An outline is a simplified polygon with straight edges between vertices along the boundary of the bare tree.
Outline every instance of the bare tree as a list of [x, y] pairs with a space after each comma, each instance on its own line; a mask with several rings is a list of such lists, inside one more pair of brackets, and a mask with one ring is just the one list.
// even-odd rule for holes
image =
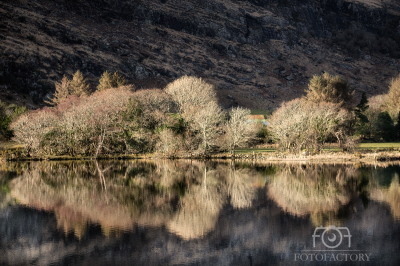
[[211, 101], [203, 108], [196, 110], [198, 111], [194, 114], [192, 127], [199, 132], [199, 136], [203, 143], [204, 154], [209, 150], [210, 146], [214, 144], [215, 137], [218, 135], [219, 127], [223, 120], [224, 116], [223, 112], [216, 102]]
[[271, 124], [271, 131], [276, 140], [285, 148], [294, 151], [299, 151], [305, 148], [308, 149], [313, 148], [320, 150], [325, 141], [330, 137], [337, 136], [340, 140], [345, 134], [344, 128], [351, 117], [350, 113], [344, 109], [340, 108], [340, 104], [328, 103], [329, 102], [317, 103], [310, 102], [303, 99], [295, 99], [282, 105], [270, 118]]
[[200, 78], [184, 76], [167, 85], [165, 89], [166, 92], [171, 95], [172, 99], [176, 102], [181, 113], [187, 112], [191, 109], [194, 109], [205, 106], [210, 102], [217, 101], [216, 94], [213, 85], [207, 83]]
[[57, 117], [55, 113], [47, 108], [45, 109], [21, 115], [16, 121], [12, 123], [10, 127], [14, 132], [14, 136], [13, 140], [18, 143], [22, 143], [29, 154], [35, 153], [39, 151], [40, 145], [42, 141], [44, 136], [53, 130], [56, 125]]
[[396, 121], [398, 117], [398, 115], [400, 111], [400, 75], [396, 76], [398, 77], [392, 79], [390, 84], [388, 93], [385, 95], [384, 100], [383, 106], [383, 111], [387, 111], [390, 115], [394, 121]]
[[94, 93], [90, 96], [81, 98], [74, 95], [61, 102], [55, 107], [51, 109], [47, 108], [23, 115], [14, 122], [11, 127], [15, 132], [15, 140], [20, 143], [23, 143], [28, 151], [38, 152], [40, 147], [45, 152], [49, 154], [69, 154], [73, 155], [80, 154], [92, 154], [97, 156], [103, 150], [110, 152], [120, 152], [122, 148], [123, 138], [123, 130], [121, 113], [128, 104], [129, 100], [132, 96], [132, 92], [122, 88], [118, 88]]
[[249, 109], [246, 109], [239, 107], [235, 108], [232, 108], [231, 112], [229, 112], [229, 120], [225, 124], [226, 136], [230, 152], [234, 154], [236, 148], [247, 144], [250, 140], [254, 138], [256, 134], [254, 126], [248, 123], [248, 117], [251, 113]]
[[180, 148], [181, 144], [183, 141], [181, 137], [180, 136], [176, 136], [172, 130], [170, 129], [163, 129], [159, 134], [159, 141], [157, 142], [156, 149], [164, 154], [164, 155], [169, 156], [175, 153]]

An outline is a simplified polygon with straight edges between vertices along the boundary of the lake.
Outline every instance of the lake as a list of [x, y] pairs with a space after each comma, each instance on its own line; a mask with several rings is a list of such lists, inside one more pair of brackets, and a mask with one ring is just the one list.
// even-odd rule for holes
[[303, 162], [284, 163], [172, 160], [148, 160], [122, 161], [1, 162], [0, 175], [0, 265], [363, 265], [400, 265], [400, 164], [323, 164]]

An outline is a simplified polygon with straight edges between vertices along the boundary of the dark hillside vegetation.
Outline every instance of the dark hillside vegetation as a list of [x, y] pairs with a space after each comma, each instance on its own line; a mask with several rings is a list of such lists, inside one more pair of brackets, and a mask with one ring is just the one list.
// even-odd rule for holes
[[386, 92], [389, 80], [398, 74], [400, 67], [396, 60], [400, 52], [399, 5], [396, 1], [341, 1], [337, 0], [315, 1], [293, 0], [249, 1], [185, 1], [169, 0], [105, 1], [83, 0], [79, 1], [19, 0], [9, 0], [0, 2], [0, 97], [2, 101], [24, 105], [30, 108], [41, 107], [54, 91], [54, 84], [66, 74], [69, 79], [78, 68], [90, 83], [92, 91], [97, 87], [99, 78], [104, 71], [119, 73], [138, 88], [161, 88], [171, 81], [184, 75], [197, 76], [216, 86], [219, 102], [226, 108], [238, 106], [261, 110], [275, 109], [281, 102], [297, 98], [303, 94], [310, 77], [323, 71], [338, 74], [348, 79], [356, 91], [354, 96], [359, 99], [363, 91], [369, 96]]

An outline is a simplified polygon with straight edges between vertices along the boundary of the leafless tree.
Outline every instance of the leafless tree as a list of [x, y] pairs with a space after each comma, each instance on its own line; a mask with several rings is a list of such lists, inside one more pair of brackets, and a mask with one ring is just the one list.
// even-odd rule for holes
[[382, 105], [384, 111], [387, 111], [394, 121], [396, 121], [398, 117], [400, 110], [400, 75], [396, 76], [398, 77], [392, 79], [390, 84], [388, 93], [387, 93], [384, 98], [383, 107]]
[[207, 83], [200, 78], [184, 76], [180, 78], [167, 85], [165, 89], [166, 93], [168, 93], [176, 103], [181, 113], [192, 113], [191, 110], [201, 108], [205, 106], [210, 102], [214, 101], [217, 102], [216, 93], [214, 89], [213, 85]]
[[285, 148], [294, 151], [300, 151], [305, 148], [306, 149], [314, 148], [320, 150], [328, 137], [345, 135], [344, 128], [346, 124], [351, 118], [349, 112], [342, 108], [337, 104], [325, 102], [321, 103], [315, 103], [302, 99], [295, 99], [282, 105], [270, 118], [271, 124], [271, 131], [276, 140]]
[[156, 149], [157, 150], [161, 152], [166, 156], [168, 156], [172, 155], [177, 151], [179, 150], [183, 141], [181, 136], [177, 136], [171, 129], [163, 129], [159, 134], [159, 141], [157, 142]]
[[198, 109], [196, 113], [194, 114], [193, 119], [194, 120], [192, 125], [196, 131], [197, 129], [199, 133], [198, 135], [201, 139], [203, 143], [203, 150], [205, 154], [209, 150], [210, 146], [214, 144], [215, 137], [217, 136], [224, 118], [224, 113], [221, 109], [216, 103], [212, 101], [205, 105], [204, 108]]
[[57, 118], [56, 113], [46, 107], [45, 109], [21, 115], [16, 121], [12, 123], [10, 127], [14, 132], [14, 136], [13, 140], [19, 143], [24, 144], [25, 148], [29, 154], [38, 152], [40, 147], [41, 142], [44, 136], [53, 130], [56, 125]]
[[229, 151], [234, 153], [236, 147], [240, 147], [246, 144], [255, 137], [256, 133], [254, 125], [248, 123], [248, 117], [250, 114], [250, 110], [245, 108], [237, 107], [232, 109], [229, 113], [229, 120], [225, 124], [226, 139], [228, 143]]

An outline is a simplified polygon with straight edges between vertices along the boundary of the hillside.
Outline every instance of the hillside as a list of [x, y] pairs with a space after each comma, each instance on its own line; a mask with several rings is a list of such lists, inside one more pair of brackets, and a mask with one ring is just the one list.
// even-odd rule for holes
[[311, 76], [326, 71], [344, 76], [350, 81], [359, 97], [363, 91], [369, 96], [386, 92], [391, 77], [397, 76], [400, 70], [398, 59], [400, 55], [400, 6], [396, 1], [360, 0], [346, 1], [338, 0], [310, 1], [302, 0], [213, 0], [134, 0], [130, 1], [112, 0], [54, 0], [10, 0], [0, 2], [0, 100], [8, 102], [16, 102], [34, 109], [43, 105], [43, 100], [54, 92], [54, 82], [60, 80], [63, 74], [71, 76], [79, 68], [91, 82], [94, 89], [103, 70], [118, 71], [139, 89], [162, 87], [169, 82], [183, 75], [196, 75], [216, 85], [221, 104], [225, 107], [238, 105], [263, 110], [276, 108], [282, 101], [298, 97], [302, 94]]

